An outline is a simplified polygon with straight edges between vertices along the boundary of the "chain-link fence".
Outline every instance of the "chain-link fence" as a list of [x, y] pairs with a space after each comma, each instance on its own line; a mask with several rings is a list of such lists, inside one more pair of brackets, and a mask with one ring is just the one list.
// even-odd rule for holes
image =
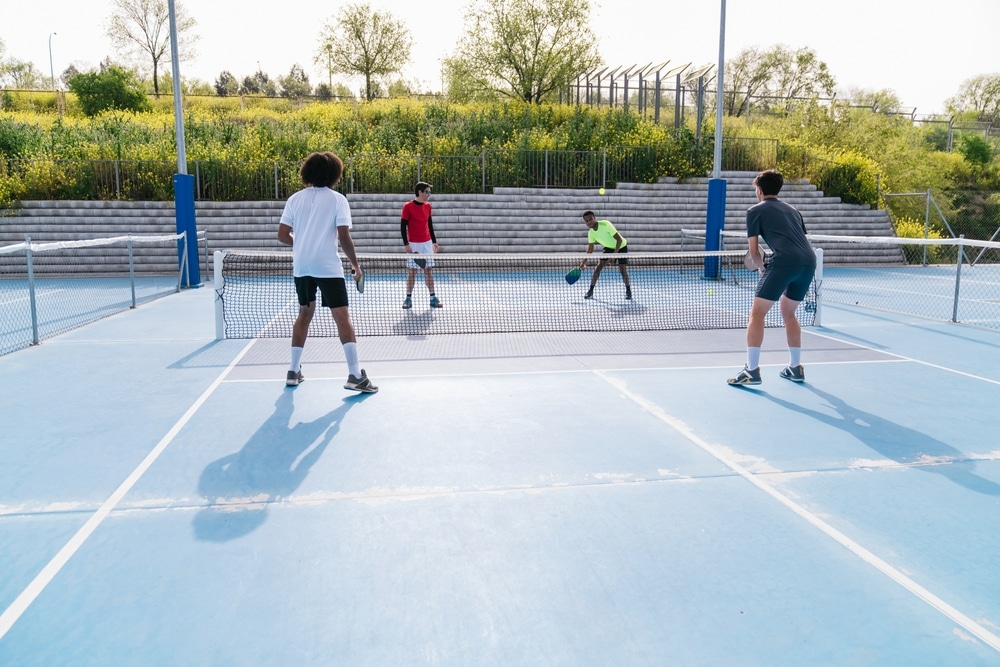
[[934, 193], [929, 190], [925, 192], [884, 194], [884, 199], [898, 236], [914, 238], [960, 238], [994, 241], [1000, 238], [1000, 192], [973, 190], [950, 191]]

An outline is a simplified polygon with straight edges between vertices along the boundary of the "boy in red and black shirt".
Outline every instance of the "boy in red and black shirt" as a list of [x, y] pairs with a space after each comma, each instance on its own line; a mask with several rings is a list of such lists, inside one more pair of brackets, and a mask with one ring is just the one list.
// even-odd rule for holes
[[415, 199], [403, 205], [401, 216], [401, 233], [405, 253], [421, 255], [417, 258], [408, 258], [406, 265], [408, 269], [406, 285], [406, 294], [402, 309], [412, 309], [412, 294], [415, 283], [417, 269], [423, 269], [425, 282], [430, 293], [430, 305], [433, 309], [442, 307], [441, 301], [436, 297], [432, 269], [435, 260], [429, 256], [439, 251], [433, 227], [431, 206], [428, 201], [433, 186], [424, 182], [417, 182], [415, 189]]

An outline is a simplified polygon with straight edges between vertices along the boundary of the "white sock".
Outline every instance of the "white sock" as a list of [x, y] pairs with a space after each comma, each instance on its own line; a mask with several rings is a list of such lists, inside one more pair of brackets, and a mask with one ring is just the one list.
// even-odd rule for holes
[[747, 369], [753, 370], [759, 367], [759, 363], [761, 351], [761, 347], [747, 347]]
[[800, 365], [801, 361], [801, 348], [795, 347], [796, 348], [789, 347], [790, 362], [789, 365], [793, 367]]
[[356, 377], [360, 377], [361, 373], [360, 368], [356, 342], [344, 343], [343, 347], [350, 374]]
[[293, 372], [298, 372], [301, 367], [301, 359], [304, 347], [291, 347], [291, 361], [289, 370]]

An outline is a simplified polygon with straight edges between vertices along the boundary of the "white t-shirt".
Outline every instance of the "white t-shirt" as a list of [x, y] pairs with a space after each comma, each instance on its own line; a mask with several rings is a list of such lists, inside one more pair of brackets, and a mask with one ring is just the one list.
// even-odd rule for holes
[[293, 249], [293, 275], [297, 277], [307, 276], [321, 278], [333, 277], [344, 278], [343, 264], [338, 252], [338, 227], [344, 226], [350, 228], [352, 224], [349, 204], [345, 196], [327, 187], [309, 187], [295, 193], [288, 198], [280, 220], [281, 224], [291, 227], [294, 236]]

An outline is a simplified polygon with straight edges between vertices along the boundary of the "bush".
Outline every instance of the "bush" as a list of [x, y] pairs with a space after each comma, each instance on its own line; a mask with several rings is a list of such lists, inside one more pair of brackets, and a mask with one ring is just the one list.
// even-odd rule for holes
[[80, 73], [68, 81], [69, 89], [76, 94], [85, 115], [93, 117], [107, 110], [115, 110], [141, 112], [151, 111], [151, 107], [142, 83], [130, 72], [113, 65], [99, 72]]
[[[908, 263], [913, 264], [921, 264], [925, 261], [930, 264], [954, 263], [957, 259], [953, 248], [946, 246], [903, 245], [903, 251]], [[921, 239], [925, 238], [938, 239], [945, 238], [940, 232], [932, 228], [927, 230], [924, 222], [911, 218], [903, 217], [895, 220], [896, 237]]]

